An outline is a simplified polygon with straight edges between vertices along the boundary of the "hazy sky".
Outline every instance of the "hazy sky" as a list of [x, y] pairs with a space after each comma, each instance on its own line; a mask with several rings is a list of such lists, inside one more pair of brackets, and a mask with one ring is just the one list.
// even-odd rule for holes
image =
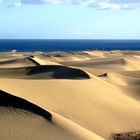
[[0, 39], [7, 38], [26, 38], [30, 39], [37, 38], [42, 39], [40, 38], [47, 39], [140, 39], [140, 0], [0, 0]]

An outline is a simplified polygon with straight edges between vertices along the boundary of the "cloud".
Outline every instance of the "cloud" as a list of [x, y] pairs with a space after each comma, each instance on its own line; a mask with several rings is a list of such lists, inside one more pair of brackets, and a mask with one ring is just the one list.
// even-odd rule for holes
[[44, 4], [48, 3], [49, 0], [21, 0], [21, 3], [24, 4]]
[[71, 3], [71, 0], [21, 0], [21, 3], [24, 4], [36, 4], [34, 5], [41, 4], [62, 4], [65, 3], [63, 4], [70, 3]]
[[140, 0], [110, 0], [110, 2], [115, 3], [128, 3], [126, 4], [131, 3], [140, 3]]
[[20, 2], [22, 1], [16, 1], [14, 4], [15, 7], [20, 7], [22, 3]]
[[140, 8], [140, 0], [96, 0], [96, 2], [93, 2], [92, 4], [92, 2], [87, 5], [90, 7], [91, 7], [99, 9], [112, 9], [116, 10], [127, 9], [133, 9]]
[[[24, 4], [24, 5], [28, 5], [30, 4], [34, 5], [53, 4], [62, 4], [83, 5], [87, 6], [91, 8], [93, 8], [105, 10], [112, 9], [116, 10], [127, 9], [133, 9], [140, 8], [140, 0], [12, 0], [14, 1], [14, 5], [17, 7], [19, 7]], [[0, 0], [0, 3], [4, 2], [2, 1], [4, 0]]]
[[111, 9], [120, 10], [122, 8], [119, 4], [113, 3], [99, 2], [100, 3], [92, 4], [92, 3], [87, 6], [92, 7], [94, 7], [98, 9]]

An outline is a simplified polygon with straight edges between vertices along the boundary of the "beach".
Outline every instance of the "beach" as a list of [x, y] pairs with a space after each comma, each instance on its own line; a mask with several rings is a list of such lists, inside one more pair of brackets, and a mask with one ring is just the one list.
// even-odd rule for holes
[[0, 127], [0, 139], [3, 140], [69, 140], [129, 140], [140, 139], [140, 84], [140, 51], [125, 51], [115, 50], [113, 51], [88, 51], [66, 52], [59, 51], [55, 52], [43, 52], [39, 51], [33, 52], [19, 52], [15, 51], [7, 52], [0, 52]]

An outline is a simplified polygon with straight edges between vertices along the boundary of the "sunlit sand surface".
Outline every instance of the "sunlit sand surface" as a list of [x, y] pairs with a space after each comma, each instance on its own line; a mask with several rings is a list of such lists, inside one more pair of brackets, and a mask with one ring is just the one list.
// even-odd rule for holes
[[0, 53], [0, 131], [0, 139], [5, 140], [26, 140], [97, 140], [129, 140], [140, 139], [140, 79], [140, 51], [121, 51], [117, 50], [115, 51], [95, 51], [73, 52], [8, 52]]

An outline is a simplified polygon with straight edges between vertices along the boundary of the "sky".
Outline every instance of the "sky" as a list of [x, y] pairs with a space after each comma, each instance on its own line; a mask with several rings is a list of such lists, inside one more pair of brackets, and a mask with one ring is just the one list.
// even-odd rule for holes
[[0, 0], [0, 39], [140, 39], [140, 0]]

